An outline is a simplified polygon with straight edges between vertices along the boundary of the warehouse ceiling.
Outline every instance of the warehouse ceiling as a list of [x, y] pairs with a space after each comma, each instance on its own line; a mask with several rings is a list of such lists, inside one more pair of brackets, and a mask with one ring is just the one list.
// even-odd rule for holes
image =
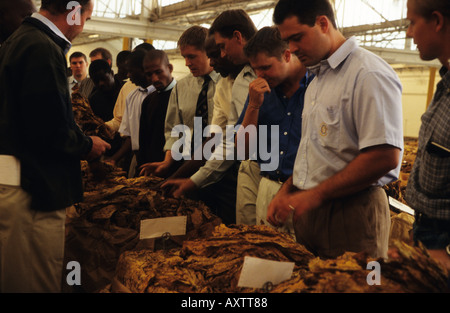
[[[272, 11], [278, 0], [110, 0], [94, 0], [94, 13], [92, 18], [85, 26], [83, 33], [72, 44], [79, 45], [108, 40], [114, 38], [135, 38], [144, 40], [176, 42], [183, 31], [193, 25], [204, 25], [208, 27], [219, 13], [229, 9], [243, 9], [251, 16], [258, 28], [271, 23]], [[408, 23], [406, 19], [406, 0], [331, 0], [335, 8], [340, 30], [347, 36], [356, 36], [362, 45], [380, 55], [391, 63], [399, 63], [421, 65], [422, 61], [418, 57], [410, 39], [406, 39], [405, 34]], [[35, 0], [37, 7], [40, 7], [40, 0]], [[394, 15], [388, 14], [395, 9]]]

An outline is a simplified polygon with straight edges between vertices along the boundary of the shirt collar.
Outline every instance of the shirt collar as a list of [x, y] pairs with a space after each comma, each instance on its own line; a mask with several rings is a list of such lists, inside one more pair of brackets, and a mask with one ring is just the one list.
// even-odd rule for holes
[[[213, 71], [206, 75], [209, 75], [212, 81], [214, 81], [216, 83], [218, 82], [221, 76], [220, 75], [220, 74], [213, 70]], [[204, 79], [203, 76], [200, 76], [196, 77], [200, 84], [202, 84]]]
[[72, 45], [71, 43], [65, 36], [57, 26], [51, 21], [47, 18], [41, 14], [37, 12], [35, 12], [30, 16], [36, 19], [37, 19], [43, 23], [54, 33], [59, 37], [66, 41], [68, 44], [68, 48], [70, 49]]
[[138, 86], [138, 90], [141, 92], [151, 93], [152, 92], [156, 90], [156, 88], [152, 85], [149, 86], [145, 88]]
[[439, 71], [441, 78], [442, 78], [440, 84], [444, 84], [445, 88], [447, 88], [447, 92], [450, 93], [450, 70], [449, 70], [444, 66], [443, 65]]
[[324, 66], [329, 67], [333, 69], [337, 68], [358, 46], [357, 42], [355, 37], [350, 37], [327, 59], [321, 61], [317, 64], [308, 68], [309, 71], [315, 75], [319, 75], [320, 69]]
[[209, 75], [214, 82], [217, 83], [221, 77], [220, 74], [213, 70]]
[[176, 80], [177, 79], [173, 78], [172, 82], [163, 90], [160, 92], [165, 92], [170, 90], [173, 89], [176, 84]]
[[249, 75], [252, 76], [256, 76], [254, 71], [252, 67], [248, 64], [246, 64], [241, 71], [242, 71], [244, 77]]

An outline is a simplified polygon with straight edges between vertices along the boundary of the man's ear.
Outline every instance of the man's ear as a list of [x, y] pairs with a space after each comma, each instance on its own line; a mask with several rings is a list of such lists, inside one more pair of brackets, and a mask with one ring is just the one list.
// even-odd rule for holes
[[168, 65], [168, 67], [171, 74], [173, 71], [173, 66], [170, 62]]
[[286, 63], [288, 63], [291, 59], [292, 55], [290, 50], [288, 49], [286, 49], [283, 53], [283, 57]]
[[238, 42], [238, 43], [242, 44], [243, 42], [243, 37], [241, 32], [236, 30], [236, 31], [233, 32], [233, 36]]
[[323, 33], [327, 33], [329, 31], [330, 23], [329, 19], [324, 15], [323, 15], [316, 17], [316, 25], [318, 25], [322, 31]]
[[437, 11], [433, 11], [431, 15], [431, 19], [435, 22], [435, 29], [437, 33], [445, 28], [445, 19], [441, 12]]

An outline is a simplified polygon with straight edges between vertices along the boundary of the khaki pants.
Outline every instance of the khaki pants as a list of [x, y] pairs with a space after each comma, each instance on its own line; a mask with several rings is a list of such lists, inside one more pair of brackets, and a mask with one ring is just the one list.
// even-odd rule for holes
[[334, 258], [348, 251], [355, 252], [367, 251], [370, 256], [376, 258], [380, 257], [387, 258], [388, 245], [390, 228], [390, 216], [388, 200], [385, 191], [379, 187], [371, 187], [352, 196], [333, 201], [317, 209], [309, 211], [299, 217], [294, 224], [296, 238], [299, 243], [318, 256], [325, 258]]
[[61, 292], [61, 286], [63, 266], [65, 225], [66, 210], [45, 212], [30, 210], [31, 196], [19, 187], [15, 187], [0, 185], [0, 292]]
[[295, 236], [293, 224], [292, 219], [292, 213], [288, 218], [284, 225], [281, 227], [276, 228], [267, 221], [267, 217], [268, 207], [270, 203], [281, 187], [282, 183], [277, 181], [271, 180], [263, 176], [260, 181], [257, 195], [256, 204], [256, 225], [266, 225], [276, 229], [279, 231], [289, 233], [293, 237]]
[[236, 196], [236, 224], [256, 225], [256, 202], [259, 185], [261, 178], [259, 164], [255, 161], [249, 160], [245, 160], [241, 162], [238, 173]]

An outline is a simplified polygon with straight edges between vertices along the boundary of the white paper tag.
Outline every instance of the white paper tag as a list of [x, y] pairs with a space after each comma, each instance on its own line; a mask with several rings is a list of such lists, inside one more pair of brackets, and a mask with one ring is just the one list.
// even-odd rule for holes
[[272, 283], [274, 285], [278, 284], [283, 281], [291, 278], [295, 264], [292, 262], [281, 262], [246, 256], [245, 256], [243, 265], [238, 282], [239, 287], [259, 288], [263, 288], [264, 284], [268, 282]]
[[168, 233], [172, 236], [185, 235], [186, 233], [187, 216], [176, 216], [174, 217], [167, 217], [151, 219], [142, 220], [140, 228], [140, 239], [144, 239], [155, 238], [161, 237], [164, 233]]
[[402, 211], [414, 216], [415, 215], [415, 211], [413, 209], [392, 197], [390, 195], [389, 197], [389, 204], [394, 207]]
[[0, 184], [12, 186], [20, 186], [20, 161], [16, 157], [9, 155], [0, 155]]

